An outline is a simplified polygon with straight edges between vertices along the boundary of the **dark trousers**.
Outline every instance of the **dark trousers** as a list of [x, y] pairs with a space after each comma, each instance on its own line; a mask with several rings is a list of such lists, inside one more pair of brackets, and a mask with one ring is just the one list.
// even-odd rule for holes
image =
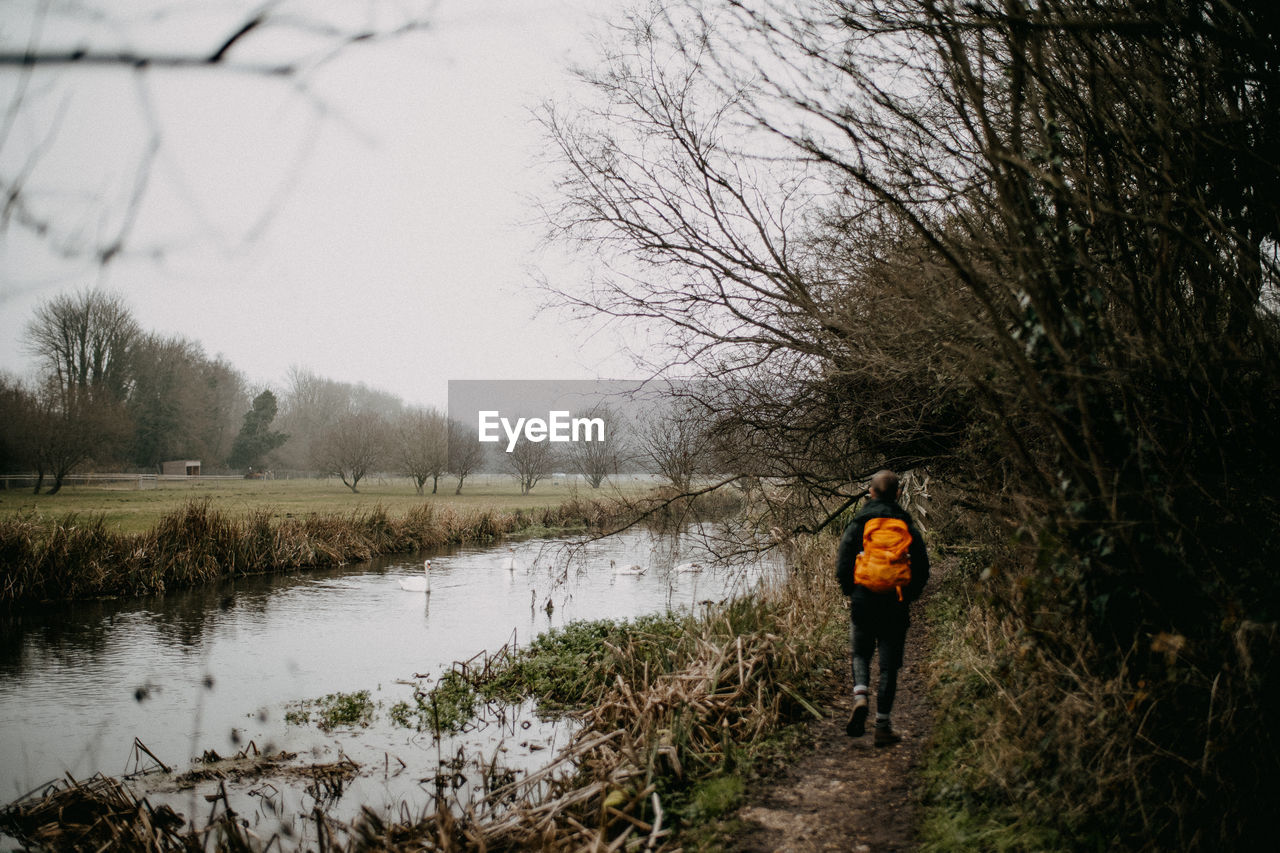
[[871, 660], [878, 650], [880, 671], [876, 699], [876, 710], [879, 715], [891, 714], [896, 692], [898, 672], [903, 662], [909, 618], [908, 606], [892, 595], [859, 594], [860, 590], [851, 599], [852, 676], [855, 685], [869, 686]]

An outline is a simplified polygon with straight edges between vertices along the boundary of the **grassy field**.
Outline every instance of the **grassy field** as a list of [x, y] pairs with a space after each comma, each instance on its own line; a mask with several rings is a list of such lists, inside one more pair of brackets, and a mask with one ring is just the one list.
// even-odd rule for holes
[[399, 515], [429, 502], [438, 508], [503, 510], [532, 509], [555, 506], [575, 497], [590, 499], [617, 496], [636, 497], [654, 487], [652, 478], [621, 478], [596, 490], [566, 477], [566, 482], [543, 480], [529, 495], [522, 495], [512, 477], [482, 474], [465, 482], [462, 495], [454, 495], [456, 480], [441, 480], [438, 494], [418, 495], [411, 480], [404, 478], [366, 478], [355, 495], [337, 479], [244, 480], [196, 479], [185, 481], [158, 481], [153, 488], [138, 489], [130, 485], [66, 485], [57, 495], [33, 495], [29, 488], [0, 490], [0, 519], [34, 513], [38, 519], [57, 519], [69, 514], [101, 516], [107, 528], [120, 533], [140, 533], [153, 529], [162, 516], [180, 509], [193, 499], [208, 500], [211, 508], [233, 517], [266, 510], [275, 518], [366, 513], [381, 506], [390, 515]]

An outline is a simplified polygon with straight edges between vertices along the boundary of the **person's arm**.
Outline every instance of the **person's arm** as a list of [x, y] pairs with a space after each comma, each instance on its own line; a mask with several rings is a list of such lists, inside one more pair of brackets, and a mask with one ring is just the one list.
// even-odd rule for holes
[[862, 541], [865, 519], [856, 519], [846, 526], [838, 550], [836, 565], [836, 578], [844, 595], [848, 596], [852, 594], [854, 585], [854, 566], [857, 555], [862, 550]]

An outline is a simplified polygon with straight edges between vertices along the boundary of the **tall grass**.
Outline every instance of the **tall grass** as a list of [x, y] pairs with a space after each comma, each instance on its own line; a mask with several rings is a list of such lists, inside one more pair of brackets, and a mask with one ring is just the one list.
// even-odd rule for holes
[[461, 508], [424, 503], [402, 514], [392, 515], [380, 506], [367, 511], [277, 519], [264, 507], [233, 515], [213, 507], [208, 499], [194, 500], [162, 517], [153, 529], [136, 535], [113, 532], [99, 516], [68, 515], [54, 521], [41, 520], [30, 514], [0, 517], [0, 605], [24, 601], [150, 594], [242, 576], [364, 561], [383, 554], [408, 552], [454, 544], [485, 541], [533, 528], [597, 528], [630, 516], [634, 506], [617, 500], [573, 498], [557, 506], [513, 509]]
[[[928, 609], [935, 640], [929, 667], [937, 715], [932, 746], [923, 771], [926, 816], [921, 833], [923, 850], [1036, 850], [1040, 851], [1262, 849], [1226, 801], [1238, 797], [1240, 787], [1254, 789], [1278, 764], [1271, 734], [1258, 737], [1251, 742], [1254, 773], [1228, 772], [1227, 732], [1237, 717], [1258, 715], [1261, 696], [1233, 696], [1229, 679], [1213, 675], [1216, 664], [1197, 659], [1183, 637], [1159, 632], [1128, 651], [1119, 670], [1101, 668], [1094, 640], [1071, 619], [1045, 611], [1040, 617], [1054, 626], [1031, 631], [1018, 605], [1026, 580], [988, 570], [1017, 556], [980, 548], [966, 553], [955, 569], [945, 573]], [[1166, 747], [1171, 709], [1186, 712], [1174, 721], [1183, 731], [1178, 752]]]

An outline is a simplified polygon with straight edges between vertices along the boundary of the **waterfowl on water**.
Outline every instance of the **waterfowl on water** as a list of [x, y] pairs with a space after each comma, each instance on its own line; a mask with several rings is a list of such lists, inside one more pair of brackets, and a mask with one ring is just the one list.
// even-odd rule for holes
[[626, 567], [618, 567], [613, 559], [610, 563], [616, 575], [633, 576], [638, 576], [644, 574], [647, 569], [637, 564], [632, 564]]
[[508, 555], [501, 560], [500, 565], [501, 568], [513, 572], [523, 571], [523, 566], [521, 562], [515, 555], [514, 548], [508, 548]]
[[677, 565], [673, 570], [678, 573], [695, 573], [703, 571], [703, 564], [696, 562], [687, 562]]
[[430, 576], [431, 560], [425, 560], [423, 568], [423, 577], [417, 578], [401, 579], [399, 582], [400, 587], [406, 591], [430, 593]]

